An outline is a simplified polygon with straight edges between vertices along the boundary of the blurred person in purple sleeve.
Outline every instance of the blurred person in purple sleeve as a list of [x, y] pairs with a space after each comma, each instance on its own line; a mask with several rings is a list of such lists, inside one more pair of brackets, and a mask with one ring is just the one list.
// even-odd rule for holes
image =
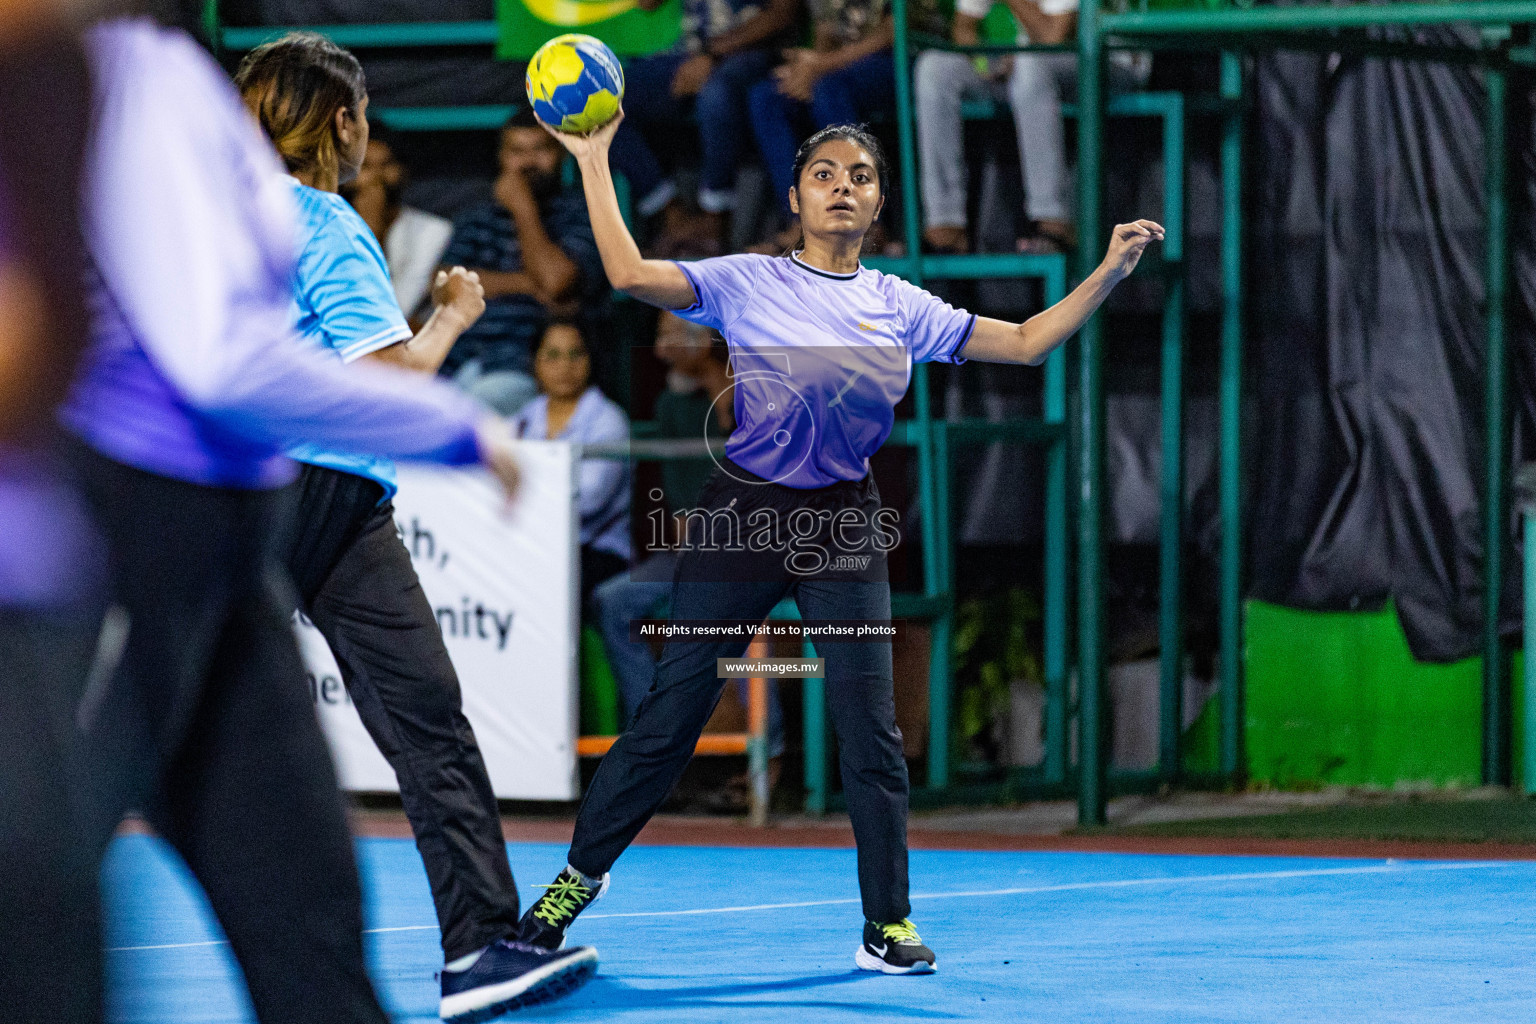
[[[106, 546], [106, 590], [113, 604], [94, 650], [99, 656], [68, 719], [38, 721], [64, 755], [78, 741], [90, 782], [40, 763], [14, 783], [39, 814], [33, 835], [61, 845], [59, 869], [94, 903], [96, 868], [121, 814], [134, 807], [177, 849], [202, 885], [242, 968], [256, 1015], [261, 1022], [384, 1022], [363, 963], [361, 892], [334, 770], [307, 695], [272, 550], [293, 465], [281, 453], [301, 439], [365, 453], [457, 464], [484, 463], [510, 491], [517, 479], [510, 432], [484, 409], [451, 389], [383, 368], [344, 367], [304, 348], [292, 333], [294, 230], [274, 157], [216, 64], [184, 34], [162, 30], [146, 19], [96, 24], [85, 36], [93, 117], [84, 159], [83, 256], [32, 263], [34, 280], [77, 282], [83, 266], [90, 319], [85, 351], [60, 411], [71, 467]], [[54, 908], [7, 928], [4, 1013], [28, 1020], [99, 1020], [99, 928], [62, 928]], [[53, 101], [51, 92], [0, 90], [35, 122]], [[55, 216], [76, 208], [68, 177], [58, 177], [51, 192]], [[1, 149], [10, 194], [28, 194], [15, 180], [17, 164]], [[14, 746], [0, 742], [0, 759], [19, 764]], [[86, 141], [82, 115], [74, 124], [76, 145]], [[36, 242], [37, 231], [16, 232], [21, 246]]]
[[84, 259], [75, 204], [89, 111], [90, 83], [83, 53], [69, 28], [57, 21], [49, 3], [0, 4], [0, 809], [0, 1005], [6, 1018], [46, 1024], [92, 1020], [100, 1011], [99, 918], [94, 858], [83, 831], [80, 751], [72, 728], [73, 706], [87, 678], [101, 613], [101, 548], [81, 499], [60, 456], [52, 418], [86, 338], [86, 314], [78, 273]]

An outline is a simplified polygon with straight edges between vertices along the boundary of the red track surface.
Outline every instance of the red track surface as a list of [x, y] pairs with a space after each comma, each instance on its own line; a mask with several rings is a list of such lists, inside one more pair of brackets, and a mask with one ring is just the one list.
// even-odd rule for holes
[[[1106, 835], [1028, 835], [962, 831], [942, 831], [913, 828], [908, 837], [914, 849], [1125, 852], [1130, 853], [1184, 855], [1192, 854], [1466, 860], [1536, 860], [1536, 844], [1427, 842], [1380, 840], [1305, 840], [1145, 837]], [[846, 822], [821, 825], [789, 825], [756, 829], [730, 819], [658, 818], [651, 822], [637, 840], [640, 844], [751, 847], [853, 847], [853, 834]], [[566, 843], [571, 839], [572, 823], [568, 820], [504, 818], [502, 827], [508, 841]], [[403, 814], [395, 812], [361, 811], [354, 815], [354, 827], [360, 836], [409, 838], [411, 834]]]

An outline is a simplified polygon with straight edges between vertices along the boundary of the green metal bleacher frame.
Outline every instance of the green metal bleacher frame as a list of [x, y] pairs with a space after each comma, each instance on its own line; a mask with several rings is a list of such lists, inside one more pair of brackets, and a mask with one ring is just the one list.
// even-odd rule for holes
[[[1067, 353], [1058, 350], [1045, 363], [1042, 417], [1001, 422], [933, 420], [927, 365], [913, 367], [914, 418], [896, 423], [889, 443], [916, 449], [922, 518], [923, 589], [916, 593], [893, 593], [894, 617], [930, 621], [929, 724], [926, 786], [913, 797], [935, 801], [952, 792], [949, 753], [954, 597], [954, 566], [950, 500], [952, 444], [1012, 441], [1046, 446], [1047, 472], [1044, 523], [1044, 584], [1045, 762], [1038, 769], [1015, 772], [1004, 784], [982, 787], [979, 796], [1063, 793], [1072, 781], [1070, 726], [1071, 610], [1068, 385]], [[1172, 93], [1118, 97], [1111, 110], [1114, 116], [1159, 116], [1164, 122], [1168, 238], [1163, 263], [1172, 272], [1169, 309], [1165, 317], [1165, 352], [1181, 353], [1184, 141], [1183, 96]], [[1060, 300], [1067, 292], [1067, 259], [1060, 255], [982, 253], [870, 258], [867, 265], [914, 280], [1040, 279], [1046, 306]], [[302, 26], [352, 49], [495, 44], [496, 22]], [[380, 121], [397, 130], [487, 130], [500, 127], [515, 109], [511, 104], [376, 109]], [[830, 806], [823, 679], [809, 679], [804, 688], [806, 811], [819, 814]], [[207, 34], [229, 52], [248, 49], [300, 27], [224, 28], [218, 21], [216, 0], [206, 4]], [[898, 75], [898, 128], [904, 181], [915, 181], [909, 80]], [[916, 189], [905, 189], [903, 219], [907, 253], [921, 253]], [[1177, 718], [1164, 723], [1163, 746], [1178, 746]], [[776, 618], [795, 618], [794, 606], [787, 602], [773, 613]], [[906, 53], [906, 32], [898, 32], [897, 54]], [[990, 111], [971, 109], [970, 117], [986, 117]], [[1168, 548], [1178, 558], [1177, 543]]]
[[[1501, 581], [1507, 517], [1506, 470], [1508, 428], [1506, 347], [1507, 225], [1507, 76], [1513, 65], [1533, 63], [1530, 44], [1510, 45], [1512, 26], [1536, 24], [1536, 1], [1494, 0], [1268, 6], [1210, 0], [1181, 9], [1150, 9], [1147, 0], [1136, 0], [1131, 9], [1108, 10], [1102, 1], [1081, 7], [1078, 30], [1080, 123], [1078, 140], [1080, 231], [1085, 239], [1102, 235], [1103, 128], [1106, 112], [1104, 57], [1111, 48], [1202, 50], [1221, 54], [1221, 97], [1226, 103], [1221, 145], [1222, 211], [1222, 319], [1218, 401], [1220, 425], [1219, 485], [1222, 532], [1219, 575], [1220, 771], [1228, 780], [1239, 780], [1243, 772], [1241, 418], [1242, 382], [1242, 209], [1243, 53], [1256, 50], [1302, 49], [1481, 64], [1489, 92], [1485, 128], [1487, 153], [1486, 360], [1484, 535], [1484, 580]], [[1104, 678], [1101, 519], [1103, 499], [1103, 412], [1101, 323], [1097, 316], [1083, 330], [1079, 347], [1082, 448], [1079, 485], [1079, 648], [1083, 769], [1079, 778], [1079, 819], [1092, 825], [1105, 821], [1101, 697]], [[1499, 627], [1500, 585], [1485, 585], [1483, 651], [1483, 781], [1497, 785], [1509, 782], [1509, 678]], [[1383, 26], [1453, 25], [1481, 26], [1490, 45], [1483, 50], [1373, 38], [1362, 31]], [[1092, 269], [1092, 253], [1081, 252], [1081, 271]]]
[[[1107, 117], [1156, 117], [1163, 120], [1166, 240], [1160, 260], [1167, 290], [1162, 333], [1162, 518], [1160, 532], [1160, 756], [1154, 782], [1179, 777], [1183, 646], [1181, 549], [1184, 290], [1184, 126], [1188, 111], [1221, 117], [1221, 340], [1218, 391], [1221, 544], [1219, 562], [1220, 775], [1239, 780], [1243, 769], [1241, 509], [1243, 53], [1250, 50], [1299, 48], [1481, 64], [1488, 78], [1488, 152], [1502, 155], [1507, 134], [1506, 76], [1513, 65], [1536, 63], [1531, 45], [1496, 45], [1485, 51], [1384, 41], [1361, 33], [1372, 26], [1470, 24], [1494, 31], [1536, 23], [1536, 0], [1330, 4], [1277, 7], [1218, 0], [1190, 0], [1183, 9], [1150, 9], [1146, 0], [1111, 9], [1092, 1], [1081, 6], [1075, 49], [1080, 61], [1078, 136], [1080, 277], [1097, 264], [1103, 221], [1104, 122]], [[1009, 440], [1047, 446], [1045, 588], [1046, 760], [1041, 770], [1018, 773], [999, 791], [1013, 796], [1056, 791], [1075, 783], [1082, 823], [1102, 823], [1111, 778], [1105, 764], [1103, 576], [1104, 416], [1101, 316], [1083, 329], [1074, 359], [1077, 396], [1075, 431], [1068, 429], [1068, 356], [1059, 350], [1046, 364], [1044, 416], [1003, 423], [933, 419], [926, 364], [914, 367], [915, 417], [897, 424], [891, 442], [916, 448], [922, 509], [924, 584], [921, 593], [893, 595], [893, 614], [933, 622], [927, 786], [918, 799], [954, 794], [949, 763], [950, 653], [954, 582], [948, 483], [951, 445]], [[1488, 164], [1487, 433], [1485, 532], [1487, 578], [1499, 578], [1504, 551], [1506, 406], [1505, 295], [1508, 257], [1506, 176], [1503, 158]], [[1039, 278], [1049, 303], [1065, 294], [1068, 274], [1065, 257], [1004, 254], [922, 256], [917, 188], [903, 188], [903, 235], [908, 256], [867, 262], [913, 280]], [[1102, 66], [1107, 50], [1205, 50], [1221, 54], [1220, 94], [1214, 99], [1169, 92], [1107, 97]], [[1508, 672], [1496, 621], [1500, 588], [1489, 587], [1485, 596], [1484, 671], [1484, 778], [1489, 782], [1508, 781]], [[489, 22], [310, 26], [347, 47], [490, 46], [497, 40], [497, 23]], [[510, 116], [512, 105], [382, 109], [381, 121], [399, 130], [476, 130], [496, 128]], [[910, 73], [913, 41], [906, 24], [907, 0], [892, 0], [896, 22], [897, 120], [902, 182], [917, 181]], [[808, 811], [829, 806], [823, 691], [815, 679], [806, 687]], [[291, 28], [221, 28], [215, 0], [207, 0], [207, 34], [225, 48], [241, 51]], [[1076, 607], [1077, 704], [1070, 700], [1072, 608]], [[991, 45], [956, 49], [984, 53], [1057, 48]], [[1079, 738], [1077, 764], [1071, 764], [1069, 730], [1075, 710]], [[1070, 564], [1073, 535], [1077, 554], [1075, 597]], [[968, 116], [988, 117], [987, 109], [971, 107]]]

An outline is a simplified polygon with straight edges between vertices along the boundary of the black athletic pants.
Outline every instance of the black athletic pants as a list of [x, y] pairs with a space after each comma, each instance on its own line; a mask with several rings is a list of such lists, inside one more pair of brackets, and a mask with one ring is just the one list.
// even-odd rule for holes
[[328, 642], [362, 722], [397, 775], [402, 801], [430, 882], [439, 921], [445, 958], [451, 961], [516, 932], [520, 904], [508, 861], [496, 799], [470, 723], [463, 714], [460, 686], [436, 620], [393, 521], [393, 509], [378, 483], [361, 476], [306, 464], [293, 490], [298, 510], [284, 558], [297, 587], [300, 606]]
[[363, 959], [361, 891], [349, 828], [326, 744], [307, 694], [274, 544], [286, 503], [283, 492], [206, 488], [145, 473], [79, 448], [77, 460], [83, 485], [108, 544], [113, 600], [126, 615], [127, 639], [119, 669], [102, 687], [90, 686], [76, 711], [92, 766], [97, 767], [93, 857], [99, 859], [123, 811], [138, 808], [180, 853], [206, 893], [243, 971], [257, 1017], [264, 1024], [386, 1024], [367, 976]]
[[98, 635], [99, 609], [0, 609], [0, 936], [0, 1017], [32, 1024], [88, 1024], [102, 1019], [101, 931], [98, 892], [99, 846], [86, 829], [84, 762], [74, 721], [75, 707], [86, 681]]
[[[699, 507], [726, 520], [732, 514], [741, 528], [734, 545], [714, 537], [721, 551], [693, 542], [677, 563], [670, 620], [762, 620], [783, 597], [793, 593], [803, 618], [890, 621], [890, 593], [884, 554], [875, 544], [869, 525], [881, 503], [872, 478], [804, 491], [760, 480], [730, 462], [725, 471], [717, 469], [699, 498]], [[593, 878], [607, 872], [676, 785], [727, 681], [717, 677], [716, 659], [742, 657], [747, 641], [667, 641], [651, 687], [629, 726], [600, 764], [579, 811], [568, 862]], [[827, 704], [837, 736], [843, 786], [858, 849], [859, 882], [865, 918], [884, 923], [909, 916], [907, 843], [908, 779], [894, 707], [891, 643], [885, 641], [818, 644], [817, 655], [825, 659]], [[843, 552], [872, 556], [868, 567], [856, 573], [794, 572], [786, 562], [795, 549], [812, 555], [817, 548], [833, 557]], [[755, 513], [771, 513], [787, 533], [794, 516], [801, 525], [820, 524], [816, 534], [806, 530], [792, 548], [783, 542], [754, 552], [747, 543]], [[846, 509], [864, 528], [837, 522]]]

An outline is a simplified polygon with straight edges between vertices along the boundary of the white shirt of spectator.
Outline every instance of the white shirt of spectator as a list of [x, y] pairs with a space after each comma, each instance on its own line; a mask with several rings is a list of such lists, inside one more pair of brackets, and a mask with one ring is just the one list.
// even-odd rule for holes
[[[985, 19], [995, 5], [1003, 4], [1003, 0], [956, 0], [955, 12], [980, 20]], [[1077, 12], [1080, 6], [1079, 0], [1034, 0], [1042, 14], [1049, 16]], [[1121, 50], [1110, 51], [1109, 59], [1140, 72], [1144, 71], [1145, 54]], [[1028, 45], [1030, 40], [1026, 30], [1020, 25], [1016, 40], [1019, 45]]]
[[453, 228], [451, 221], [410, 206], [403, 206], [398, 216], [386, 234], [384, 248], [391, 280], [399, 307], [409, 316], [415, 314], [429, 296], [432, 280], [441, 258], [449, 243]]

